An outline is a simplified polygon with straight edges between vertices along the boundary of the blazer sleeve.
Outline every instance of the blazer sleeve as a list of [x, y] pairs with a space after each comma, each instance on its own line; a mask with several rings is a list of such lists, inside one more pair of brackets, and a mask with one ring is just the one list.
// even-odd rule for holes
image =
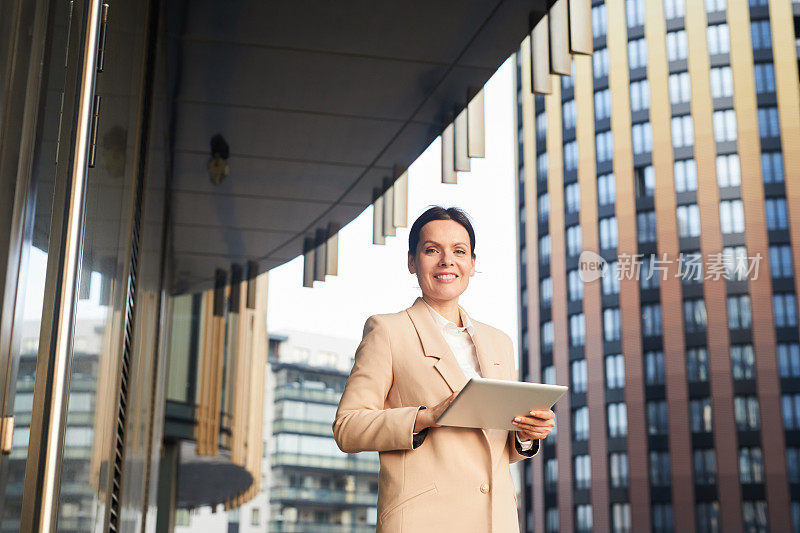
[[384, 408], [386, 399], [393, 381], [391, 348], [387, 325], [380, 316], [372, 316], [366, 321], [362, 340], [356, 352], [354, 364], [348, 379], [333, 422], [333, 434], [338, 447], [346, 453], [365, 451], [389, 451], [415, 448], [413, 432], [419, 406]]

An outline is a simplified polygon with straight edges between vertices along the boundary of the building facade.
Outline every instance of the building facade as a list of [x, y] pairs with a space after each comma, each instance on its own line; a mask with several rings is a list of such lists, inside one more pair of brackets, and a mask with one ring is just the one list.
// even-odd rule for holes
[[524, 464], [527, 531], [800, 531], [800, 356], [797, 299], [800, 282], [800, 92], [798, 85], [798, 35], [800, 3], [783, 0], [607, 0], [592, 0], [593, 54], [574, 56], [568, 69], [540, 73], [548, 51], [536, 48], [538, 25], [517, 54], [517, 94], [521, 279], [522, 371], [527, 380], [570, 385], [570, 393], [556, 404], [557, 432], [545, 440], [540, 461]]

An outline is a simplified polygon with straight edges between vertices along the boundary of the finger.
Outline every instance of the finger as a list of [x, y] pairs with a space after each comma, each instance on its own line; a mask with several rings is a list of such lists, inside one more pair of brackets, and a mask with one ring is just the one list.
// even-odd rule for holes
[[529, 412], [532, 417], [542, 419], [553, 419], [555, 415], [552, 410], [534, 410]]
[[522, 421], [512, 421], [512, 424], [521, 429], [535, 431], [551, 431], [552, 426], [548, 425], [544, 425], [536, 423], [533, 424]]

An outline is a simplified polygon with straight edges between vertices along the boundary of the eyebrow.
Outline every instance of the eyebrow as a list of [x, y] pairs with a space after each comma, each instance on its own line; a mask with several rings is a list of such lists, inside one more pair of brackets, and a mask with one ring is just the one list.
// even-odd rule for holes
[[[423, 246], [428, 243], [435, 244], [433, 245], [441, 246], [441, 244], [435, 241], [427, 240], [423, 242]], [[455, 246], [460, 245], [467, 246], [467, 244], [463, 242], [456, 242], [458, 243], [454, 243]]]

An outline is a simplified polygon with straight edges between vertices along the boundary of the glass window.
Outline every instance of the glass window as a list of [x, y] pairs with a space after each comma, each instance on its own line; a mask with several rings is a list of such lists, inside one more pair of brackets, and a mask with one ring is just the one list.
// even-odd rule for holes
[[750, 298], [748, 294], [740, 295], [728, 296], [727, 300], [728, 308], [729, 329], [748, 329], [751, 325], [751, 317]]
[[753, 347], [749, 344], [735, 344], [730, 346], [730, 352], [733, 380], [750, 380], [755, 379], [755, 365]]
[[606, 381], [606, 387], [610, 390], [623, 388], [625, 383], [624, 366], [624, 359], [622, 354], [613, 354], [605, 357]]
[[579, 347], [585, 345], [585, 320], [583, 312], [569, 316], [569, 325], [570, 345], [574, 347]]
[[697, 204], [695, 204], [677, 206], [676, 211], [678, 230], [679, 238], [696, 237], [700, 236], [700, 225], [699, 210]]
[[751, 37], [754, 51], [755, 50], [771, 49], [772, 45], [770, 26], [770, 21], [768, 20], [751, 21]]
[[776, 327], [793, 327], [797, 325], [797, 317], [795, 295], [794, 293], [777, 293], [773, 295], [773, 308]]
[[666, 435], [668, 431], [667, 408], [666, 401], [660, 400], [662, 401], [650, 401], [646, 402], [647, 416], [647, 429], [648, 435]]
[[714, 485], [716, 482], [716, 465], [714, 449], [696, 449], [693, 453], [694, 479], [696, 485]]
[[568, 296], [570, 301], [580, 301], [583, 297], [583, 282], [580, 277], [580, 274], [578, 270], [572, 270], [568, 272]]
[[732, 97], [733, 95], [733, 85], [732, 70], [730, 66], [725, 66], [721, 67], [715, 67], [710, 70], [711, 93], [713, 98]]
[[763, 181], [766, 183], [780, 183], [784, 181], [784, 173], [782, 153], [776, 150], [775, 152], [762, 152], [761, 157], [761, 162]]
[[667, 58], [669, 62], [687, 59], [688, 54], [688, 50], [687, 35], [685, 30], [667, 32], [666, 37], [666, 42]]
[[645, 15], [645, 4], [644, 0], [626, 0], [626, 19], [628, 28], [644, 25]]
[[602, 49], [595, 50], [592, 56], [593, 60], [593, 74], [594, 78], [600, 78], [608, 76], [609, 68], [609, 57], [607, 48], [600, 48]]
[[626, 404], [622, 402], [617, 403], [609, 403], [607, 408], [608, 428], [608, 434], [609, 438], [625, 437], [627, 434], [627, 413]]
[[710, 398], [705, 398], [703, 399], [695, 399], [690, 401], [690, 428], [693, 433], [699, 433], [703, 432], [708, 433], [712, 432], [712, 410]]
[[677, 148], [682, 147], [691, 146], [693, 145], [694, 137], [692, 117], [689, 115], [675, 116], [671, 120], [673, 147]]
[[760, 447], [744, 447], [739, 449], [739, 459], [740, 481], [743, 483], [763, 483], [763, 461]]
[[719, 187], [724, 187], [739, 186], [741, 181], [740, 160], [738, 154], [730, 154], [717, 156], [716, 161], [717, 178]]
[[789, 447], [786, 449], [787, 463], [787, 470], [788, 478], [790, 483], [800, 483], [800, 448], [794, 447]]
[[797, 343], [779, 343], [777, 346], [777, 352], [779, 373], [781, 377], [800, 377], [800, 345]]
[[735, 141], [737, 139], [736, 118], [734, 110], [728, 108], [728, 110], [713, 111], [713, 125], [715, 140], [717, 142]]
[[[576, 105], [574, 99], [570, 99], [562, 104], [562, 120], [564, 129], [575, 129], [576, 111]], [[573, 79], [570, 77], [565, 77], [564, 79]]]
[[575, 531], [578, 533], [591, 533], [593, 525], [592, 512], [592, 506], [585, 504], [576, 506], [575, 515]]
[[679, 264], [682, 283], [687, 284], [691, 284], [702, 283], [703, 279], [703, 275], [702, 254], [698, 251], [694, 252], [681, 252], [679, 256]]
[[584, 406], [573, 410], [573, 436], [575, 441], [583, 441], [588, 440], [589, 432], [589, 418], [588, 407]]
[[749, 261], [745, 246], [737, 246], [733, 247], [727, 247], [723, 248], [722, 257], [725, 268], [725, 274], [728, 279], [741, 281], [747, 279], [749, 271]]
[[759, 408], [758, 397], [751, 395], [745, 396], [734, 396], [734, 412], [736, 425], [738, 430], [743, 431], [755, 430], [759, 429]]
[[780, 137], [779, 119], [777, 107], [759, 107], [757, 112], [759, 127], [759, 131], [761, 138]]
[[591, 474], [590, 455], [578, 455], [574, 457], [574, 472], [575, 488], [576, 490], [589, 489], [591, 485]]
[[611, 131], [605, 131], [596, 134], [596, 155], [597, 161], [601, 163], [612, 160], [613, 156], [613, 137]]
[[755, 85], [757, 94], [766, 94], [775, 93], [775, 86], [774, 65], [771, 63], [758, 63], [754, 64], [754, 69]]
[[645, 336], [658, 336], [662, 334], [661, 308], [659, 304], [650, 304], [642, 306], [642, 334]]
[[670, 458], [668, 452], [651, 451], [649, 454], [650, 478], [651, 484], [657, 487], [661, 486], [662, 487], [670, 486], [671, 482], [670, 471]]
[[548, 153], [544, 152], [537, 156], [537, 179], [541, 180], [543, 181], [547, 179], [548, 171]]
[[578, 225], [573, 225], [566, 229], [567, 256], [576, 256], [580, 254], [582, 246], [582, 228]]
[[727, 24], [723, 23], [724, 24], [711, 25], [707, 27], [707, 32], [708, 50], [710, 55], [723, 54], [729, 53], [730, 49], [729, 31]]
[[553, 343], [554, 339], [554, 334], [553, 325], [552, 321], [548, 321], [541, 325], [541, 341], [542, 345], [545, 350], [552, 350]]
[[628, 461], [626, 452], [619, 453], [611, 453], [609, 456], [609, 462], [611, 486], [613, 488], [624, 488], [628, 486]]
[[542, 382], [546, 384], [555, 384], [555, 369], [553, 365], [549, 365], [544, 367], [542, 373]]
[[545, 463], [545, 490], [550, 492], [555, 491], [557, 487], [558, 475], [558, 466], [556, 458], [550, 458]]
[[550, 205], [549, 193], [544, 193], [538, 196], [538, 218], [539, 222], [544, 222], [548, 219], [549, 215]]
[[703, 298], [702, 298], [684, 300], [684, 326], [687, 333], [703, 332], [706, 328], [706, 308]]
[[564, 144], [563, 148], [564, 166], [564, 170], [569, 171], [576, 170], [578, 163], [578, 149], [576, 141], [571, 141]]
[[767, 226], [768, 230], [783, 230], [788, 229], [788, 218], [786, 202], [786, 198], [767, 198], [765, 201], [765, 207]]
[[767, 502], [762, 500], [756, 501], [750, 501], [744, 500], [742, 509], [744, 524], [744, 531], [763, 533], [768, 532], [767, 509]]
[[650, 105], [650, 98], [649, 81], [645, 79], [645, 80], [636, 81], [630, 83], [631, 111], [635, 112], [649, 109]]
[[605, 4], [601, 4], [601, 5], [593, 7], [591, 11], [592, 23], [592, 28], [593, 38], [605, 37], [607, 29], [607, 13]]
[[582, 359], [571, 362], [572, 391], [574, 393], [585, 393], [587, 389], [587, 367], [586, 360]]
[[670, 74], [668, 80], [670, 100], [671, 104], [688, 103], [691, 99], [691, 84], [688, 71]]
[[[637, 198], [642, 197], [652, 197], [655, 189], [655, 173], [652, 164], [644, 167], [634, 167], [634, 177], [635, 193]], [[652, 149], [652, 144], [633, 148], [635, 153], [643, 153], [635, 151], [638, 149], [647, 151]], [[651, 131], [648, 123], [644, 131]], [[649, 136], [649, 133], [644, 134]]]
[[645, 67], [647, 63], [647, 44], [645, 38], [628, 41], [628, 50], [629, 68], [632, 70]]
[[698, 502], [695, 507], [696, 513], [696, 519], [697, 533], [718, 533], [721, 531], [719, 517], [719, 506], [717, 501], [712, 501], [710, 502]]
[[600, 240], [600, 247], [603, 249], [609, 249], [616, 248], [618, 241], [618, 231], [616, 217], [601, 218], [599, 222]]
[[669, 20], [683, 17], [685, 12], [685, 0], [664, 0], [664, 6], [665, 16], [666, 20]]
[[619, 266], [617, 260], [608, 264], [608, 269], [601, 279], [603, 295], [608, 295], [619, 294], [620, 286]]
[[549, 305], [552, 300], [553, 291], [552, 284], [552, 278], [546, 277], [541, 280], [540, 285], [540, 300], [543, 305]]
[[558, 533], [559, 529], [559, 512], [558, 508], [548, 508], [546, 511], [546, 533]]
[[551, 251], [551, 240], [550, 235], [545, 235], [539, 238], [539, 260], [542, 265], [545, 265], [549, 263]]
[[611, 509], [612, 533], [629, 533], [631, 530], [630, 503], [613, 503]]
[[658, 288], [661, 280], [666, 274], [665, 267], [663, 264], [659, 264], [661, 261], [652, 254], [643, 258], [640, 263], [640, 287], [643, 289], [651, 289]]
[[615, 178], [614, 174], [604, 174], [597, 177], [598, 185], [598, 202], [600, 206], [613, 204], [615, 201], [616, 190], [615, 183]]
[[720, 218], [721, 230], [722, 234], [740, 233], [744, 232], [744, 220], [743, 205], [741, 200], [720, 201]]
[[724, 12], [726, 8], [725, 4], [726, 0], [705, 0], [705, 5], [707, 13], [720, 12]]
[[782, 409], [784, 428], [788, 430], [793, 430], [800, 429], [800, 394], [784, 394], [782, 397]]
[[608, 342], [615, 341], [620, 339], [620, 313], [619, 308], [608, 308], [603, 310], [604, 341]]
[[537, 137], [542, 139], [546, 137], [547, 129], [547, 116], [545, 112], [541, 112], [536, 114], [536, 129]]
[[674, 174], [675, 188], [676, 192], [697, 191], [697, 174], [696, 163], [694, 159], [690, 159], [688, 160], [679, 160], [674, 162]]
[[687, 363], [687, 378], [689, 382], [708, 382], [708, 366], [707, 353], [705, 348], [691, 348], [686, 351]]
[[595, 116], [596, 120], [600, 120], [609, 119], [611, 112], [611, 103], [610, 92], [607, 88], [594, 93], [595, 111]]
[[567, 184], [564, 189], [565, 197], [565, 208], [567, 213], [572, 213], [580, 211], [580, 188], [578, 182]]
[[649, 122], [645, 122], [632, 125], [632, 139], [633, 153], [638, 155], [639, 154], [647, 153], [652, 151], [652, 130]]
[[655, 242], [657, 234], [655, 211], [643, 211], [638, 213], [637, 214], [637, 238], [639, 243]]
[[665, 377], [663, 351], [649, 351], [644, 353], [645, 363], [645, 383], [648, 385], [661, 385], [665, 383]]

